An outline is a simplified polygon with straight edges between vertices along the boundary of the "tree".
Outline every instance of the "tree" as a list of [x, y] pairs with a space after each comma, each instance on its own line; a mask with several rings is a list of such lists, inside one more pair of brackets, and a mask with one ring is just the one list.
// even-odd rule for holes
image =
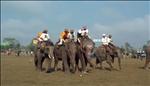
[[14, 38], [8, 37], [9, 38], [4, 38], [3, 41], [4, 44], [7, 44], [7, 48], [16, 49], [20, 48], [20, 44], [19, 41]]
[[143, 45], [143, 49], [144, 51], [149, 44], [150, 46], [150, 40], [148, 40], [146, 44]]
[[131, 46], [127, 41], [125, 44], [125, 49], [127, 53], [131, 52], [132, 47]]
[[16, 43], [16, 49], [20, 49], [21, 46], [19, 42], [17, 45]]
[[143, 50], [145, 50], [147, 46], [148, 45], [143, 45]]
[[122, 45], [121, 48], [120, 48], [123, 53], [125, 53], [125, 49]]
[[150, 40], [148, 40], [147, 42], [147, 46], [148, 44], [150, 47]]
[[125, 44], [125, 49], [126, 53], [135, 53], [135, 49], [127, 42]]

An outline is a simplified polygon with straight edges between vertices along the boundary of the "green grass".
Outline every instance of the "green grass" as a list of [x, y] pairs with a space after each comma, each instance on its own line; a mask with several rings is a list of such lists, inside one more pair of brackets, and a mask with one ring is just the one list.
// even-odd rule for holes
[[[113, 70], [114, 71], [103, 70], [95, 69], [91, 71], [88, 75], [84, 75], [83, 77], [79, 77], [80, 73], [72, 74], [65, 74], [61, 71], [49, 73], [40, 72], [36, 71], [33, 62], [33, 57], [29, 56], [23, 56], [19, 57], [13, 56], [3, 56], [5, 55], [1, 56], [1, 86], [150, 86], [150, 72], [149, 70], [145, 70], [138, 68], [144, 65], [144, 60], [142, 61], [134, 59], [128, 59], [130, 58], [124, 59], [122, 61], [122, 65], [123, 69], [121, 71], [117, 71]], [[105, 62], [103, 66], [108, 67], [108, 66]], [[116, 64], [115, 62], [114, 66], [117, 67]]]

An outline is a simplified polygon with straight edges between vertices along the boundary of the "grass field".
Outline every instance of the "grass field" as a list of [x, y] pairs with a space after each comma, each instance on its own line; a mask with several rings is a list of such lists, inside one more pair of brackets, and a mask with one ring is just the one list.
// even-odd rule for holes
[[[33, 63], [33, 57], [29, 56], [23, 56], [19, 57], [13, 56], [6, 56], [2, 55], [1, 58], [1, 86], [150, 86], [150, 70], [144, 70], [139, 67], [142, 67], [144, 64], [144, 60], [142, 61], [135, 59], [125, 58], [127, 59], [122, 59], [122, 68], [124, 68], [120, 71], [116, 71], [114, 70], [112, 71], [96, 69], [92, 70], [88, 75], [84, 75], [83, 77], [79, 77], [80, 73], [72, 74], [65, 74], [61, 71], [49, 73], [40, 72], [36, 71], [34, 66]], [[104, 63], [104, 66], [107, 67], [109, 66]], [[114, 66], [117, 67], [115, 62]]]

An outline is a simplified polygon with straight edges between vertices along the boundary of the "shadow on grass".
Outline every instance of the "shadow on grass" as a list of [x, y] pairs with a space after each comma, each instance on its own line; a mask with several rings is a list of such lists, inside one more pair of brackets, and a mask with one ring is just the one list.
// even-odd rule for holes
[[145, 70], [150, 69], [150, 67], [144, 68], [146, 67], [141, 66], [143, 67], [139, 67], [137, 68]]
[[57, 71], [54, 70], [54, 68], [51, 68], [47, 70], [46, 73], [51, 73], [55, 72], [60, 71], [64, 71], [60, 69], [62, 68], [58, 68]]
[[108, 67], [102, 67], [104, 68], [98, 67], [95, 68], [101, 70], [114, 71], [121, 71], [119, 69], [113, 68], [112, 69]]

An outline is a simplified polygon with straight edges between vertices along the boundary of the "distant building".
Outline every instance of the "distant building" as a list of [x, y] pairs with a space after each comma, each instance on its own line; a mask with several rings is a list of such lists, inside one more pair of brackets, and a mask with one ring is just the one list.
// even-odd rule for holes
[[101, 39], [93, 39], [94, 42], [101, 42]]
[[94, 42], [96, 47], [98, 47], [101, 43], [101, 39], [93, 39]]

